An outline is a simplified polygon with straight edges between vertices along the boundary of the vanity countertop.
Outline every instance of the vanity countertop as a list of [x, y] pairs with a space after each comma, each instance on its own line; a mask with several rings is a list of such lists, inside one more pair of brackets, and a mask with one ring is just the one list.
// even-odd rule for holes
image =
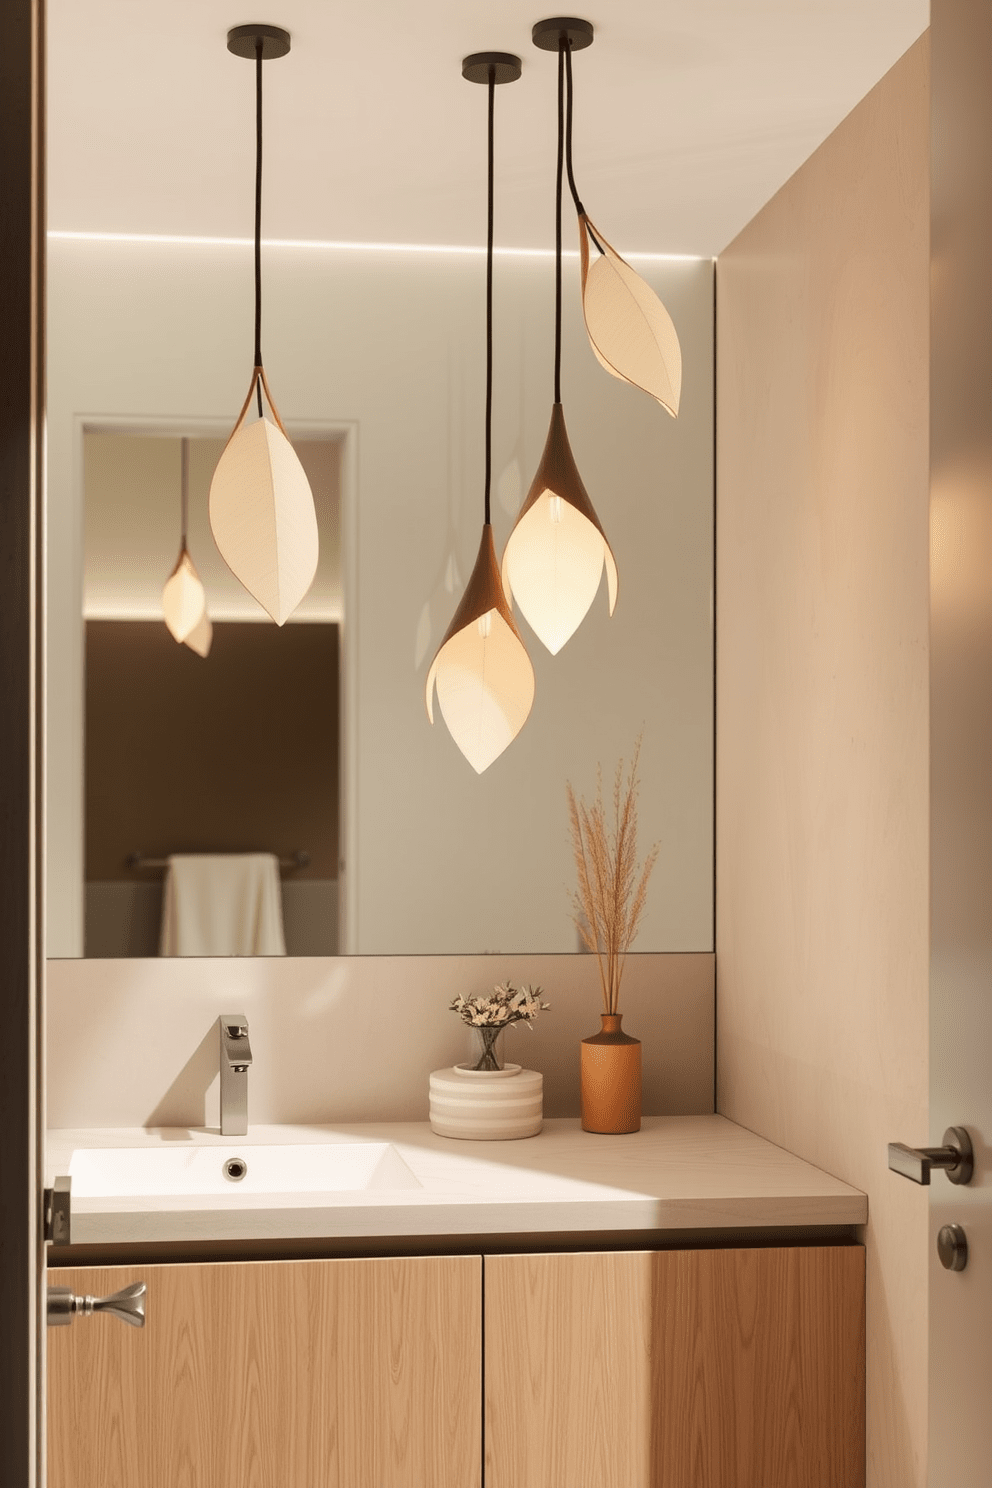
[[867, 1221], [866, 1195], [722, 1116], [645, 1117], [641, 1132], [620, 1137], [583, 1133], [577, 1119], [548, 1119], [540, 1136], [518, 1141], [488, 1142], [458, 1141], [435, 1136], [428, 1123], [369, 1123], [323, 1127], [256, 1126], [243, 1138], [222, 1137], [216, 1130], [58, 1130], [48, 1132], [47, 1181], [67, 1170], [73, 1151], [83, 1148], [219, 1148], [227, 1158], [260, 1146], [384, 1142], [393, 1145], [419, 1186], [330, 1193], [246, 1194], [233, 1187], [222, 1195], [72, 1197], [72, 1244], [309, 1239], [367, 1240], [406, 1236], [535, 1235], [551, 1232], [683, 1231], [858, 1225]]

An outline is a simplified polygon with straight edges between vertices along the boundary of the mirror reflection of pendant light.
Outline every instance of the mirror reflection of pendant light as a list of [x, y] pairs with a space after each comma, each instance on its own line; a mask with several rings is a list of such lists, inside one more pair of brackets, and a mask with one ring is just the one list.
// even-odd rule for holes
[[[607, 241], [587, 215], [577, 193], [572, 166], [572, 52], [592, 44], [593, 28], [588, 22], [572, 18], [555, 18], [537, 23], [531, 34], [536, 47], [561, 52], [563, 36], [567, 38], [565, 53], [567, 102], [566, 109], [566, 164], [568, 183], [578, 216], [583, 313], [591, 346], [598, 360], [612, 375], [652, 395], [673, 417], [677, 417], [681, 393], [682, 363], [680, 344], [671, 316], [656, 294]], [[590, 240], [597, 253], [590, 263]]]
[[181, 441], [181, 543], [178, 561], [163, 589], [162, 600], [165, 624], [176, 642], [189, 644], [201, 655], [205, 656], [209, 650], [209, 639], [205, 650], [201, 649], [201, 638], [207, 633], [210, 623], [206, 610], [205, 591], [189, 552], [187, 542], [188, 517], [189, 457], [189, 440], [184, 437]]
[[184, 644], [197, 654], [204, 658], [208, 656], [212, 645], [213, 635], [213, 627], [205, 608], [203, 614], [198, 623], [186, 638]]
[[492, 321], [494, 161], [493, 145], [494, 97], [496, 84], [514, 81], [521, 75], [520, 59], [508, 53], [481, 53], [465, 58], [461, 70], [468, 81], [488, 84], [488, 194], [486, 415], [484, 524], [478, 556], [464, 594], [429, 671], [426, 686], [427, 713], [432, 723], [435, 685], [441, 711], [453, 739], [473, 768], [481, 774], [516, 737], [530, 713], [535, 689], [534, 672], [503, 592], [495, 553], [490, 516], [492, 383]]
[[[548, 436], [538, 469], [507, 542], [502, 561], [503, 586], [547, 649], [555, 655], [574, 633], [589, 610], [606, 568], [610, 615], [615, 610], [619, 577], [613, 553], [576, 467], [567, 436], [561, 400], [561, 269], [562, 239], [561, 216], [564, 145], [564, 71], [569, 32], [563, 30], [559, 53], [558, 94], [558, 140], [556, 202], [556, 242], [554, 403]], [[592, 27], [588, 27], [588, 36], [578, 44], [590, 44]]]
[[[255, 296], [255, 341], [253, 373], [245, 403], [213, 475], [209, 500], [210, 524], [217, 546], [232, 572], [280, 626], [294, 611], [313, 582], [318, 560], [318, 532], [312, 492], [302, 466], [292, 447], [271, 396], [262, 363], [261, 338], [262, 63], [266, 59], [285, 56], [290, 50], [290, 33], [275, 27], [255, 24], [237, 27], [228, 32], [227, 48], [236, 55], [256, 61]], [[257, 418], [248, 419], [253, 397], [257, 405]], [[270, 415], [263, 411], [263, 393]]]

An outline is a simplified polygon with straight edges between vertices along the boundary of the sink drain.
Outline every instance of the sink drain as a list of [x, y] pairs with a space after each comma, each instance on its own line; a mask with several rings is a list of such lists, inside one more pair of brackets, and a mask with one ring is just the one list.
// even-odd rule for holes
[[222, 1171], [225, 1178], [232, 1182], [239, 1182], [246, 1176], [248, 1169], [247, 1162], [241, 1157], [232, 1157], [225, 1161]]

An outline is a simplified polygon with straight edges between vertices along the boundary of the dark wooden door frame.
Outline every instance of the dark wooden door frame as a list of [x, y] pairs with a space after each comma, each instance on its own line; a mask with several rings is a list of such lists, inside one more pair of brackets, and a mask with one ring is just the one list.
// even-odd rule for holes
[[44, 0], [5, 0], [0, 58], [0, 177], [4, 198], [0, 221], [0, 327], [3, 362], [0, 371], [0, 1035], [3, 1051], [0, 1084], [0, 1436], [5, 1483], [41, 1488], [44, 1432], [43, 1241], [41, 1232], [43, 1044], [42, 780], [44, 476]]

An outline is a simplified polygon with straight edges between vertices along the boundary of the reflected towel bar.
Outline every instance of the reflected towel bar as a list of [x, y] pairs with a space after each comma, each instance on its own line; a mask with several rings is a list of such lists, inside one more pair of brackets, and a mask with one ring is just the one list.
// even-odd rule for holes
[[[126, 859], [126, 866], [133, 871], [146, 870], [158, 870], [163, 871], [168, 867], [169, 859], [148, 857], [139, 852], [133, 852]], [[281, 857], [277, 861], [281, 872], [289, 873], [309, 866], [311, 860], [309, 852], [300, 850], [285, 858]]]

